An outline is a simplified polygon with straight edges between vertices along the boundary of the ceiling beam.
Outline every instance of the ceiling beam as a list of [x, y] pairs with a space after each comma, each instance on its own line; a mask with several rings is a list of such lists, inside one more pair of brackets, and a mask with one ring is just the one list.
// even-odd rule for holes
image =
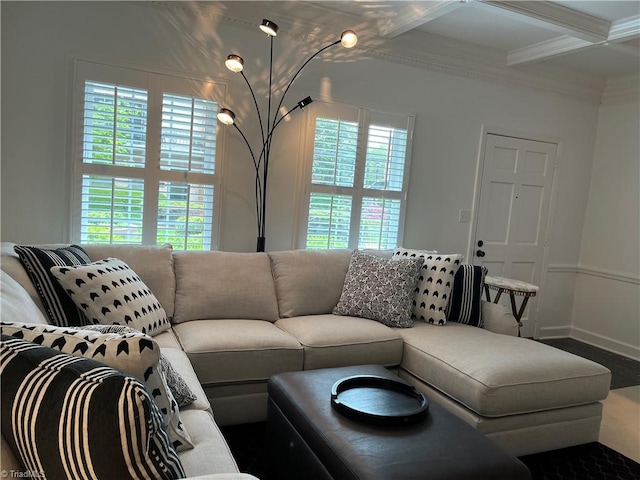
[[550, 1], [520, 1], [498, 0], [481, 0], [477, 3], [499, 8], [493, 9], [494, 13], [500, 11], [504, 14], [510, 15], [521, 21], [534, 24], [565, 35], [582, 39], [593, 43], [597, 42], [606, 41], [610, 30], [611, 22], [564, 6]]
[[418, 27], [449, 13], [461, 7], [466, 3], [459, 0], [449, 0], [439, 1], [429, 0], [431, 1], [411, 2], [397, 2], [398, 7], [394, 9], [396, 15], [392, 18], [386, 18], [378, 20], [378, 32], [380, 37], [388, 39], [396, 37], [408, 31]]
[[[596, 42], [592, 42], [572, 37], [566, 35], [508, 52], [507, 57], [507, 65], [510, 66], [535, 62], [549, 59], [582, 50], [599, 45], [617, 44], [640, 37], [640, 16], [634, 16], [614, 22], [611, 26], [608, 36], [604, 41]], [[626, 46], [616, 46], [615, 50], [638, 57], [638, 50], [630, 47], [624, 48]]]

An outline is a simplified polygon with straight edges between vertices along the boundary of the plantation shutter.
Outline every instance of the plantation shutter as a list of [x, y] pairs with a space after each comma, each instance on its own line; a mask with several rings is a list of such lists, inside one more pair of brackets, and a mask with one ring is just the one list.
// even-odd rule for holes
[[410, 147], [409, 141], [413, 125], [413, 117], [332, 105], [314, 104], [312, 109], [311, 170], [305, 225], [303, 246], [312, 249], [341, 248], [361, 248], [384, 249], [394, 248], [400, 244], [404, 215]]
[[207, 250], [212, 248], [217, 234], [216, 194], [219, 177], [216, 173], [216, 156], [219, 141], [217, 126], [218, 97], [224, 97], [224, 85], [83, 61], [77, 61], [76, 91], [82, 93], [76, 100], [81, 140], [78, 145], [73, 225], [73, 240], [85, 243], [117, 244], [170, 243], [177, 249]]

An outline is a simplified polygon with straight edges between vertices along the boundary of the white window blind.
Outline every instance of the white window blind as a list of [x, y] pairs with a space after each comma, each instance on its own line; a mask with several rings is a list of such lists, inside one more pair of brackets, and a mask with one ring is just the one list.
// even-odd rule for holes
[[221, 139], [218, 135], [217, 120], [218, 99], [224, 98], [225, 86], [219, 84], [82, 61], [77, 61], [75, 106], [80, 118], [76, 137], [80, 139], [76, 156], [76, 186], [73, 204], [72, 238], [82, 243], [171, 244], [177, 249], [207, 250], [216, 247], [218, 226], [217, 201], [219, 177], [216, 166], [216, 155]]
[[213, 174], [215, 172], [216, 118], [218, 107], [217, 102], [164, 93], [163, 97], [162, 112], [162, 134], [160, 167], [165, 170], [182, 170]]
[[83, 162], [87, 163], [124, 166], [140, 168], [144, 168], [146, 152], [147, 96], [147, 92], [141, 89], [122, 87], [90, 81], [85, 81], [84, 121]]
[[352, 197], [345, 195], [337, 195], [312, 192], [310, 196], [306, 248], [317, 249], [340, 248], [348, 248], [349, 244], [350, 226], [352, 206]]
[[142, 243], [144, 179], [120, 178], [102, 175], [83, 175], [82, 179], [81, 224], [81, 238], [83, 243], [138, 244]]
[[211, 235], [211, 229], [213, 210], [213, 186], [161, 181], [158, 212], [157, 244], [171, 243], [174, 248], [187, 250], [192, 249], [201, 250], [206, 241]]
[[373, 111], [366, 109], [314, 103], [310, 111], [310, 136], [307, 149], [311, 161], [305, 215], [303, 220], [302, 247], [313, 249], [340, 248], [362, 248], [383, 249], [394, 248], [401, 243], [410, 152], [410, 141], [414, 117]]

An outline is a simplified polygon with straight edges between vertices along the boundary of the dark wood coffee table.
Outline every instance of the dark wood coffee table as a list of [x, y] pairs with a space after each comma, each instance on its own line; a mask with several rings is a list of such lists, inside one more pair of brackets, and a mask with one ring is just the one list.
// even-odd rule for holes
[[398, 379], [395, 375], [381, 366], [369, 365], [278, 374], [271, 378], [268, 385], [269, 398], [267, 428], [267, 437], [269, 453], [270, 477], [275, 479], [398, 480], [403, 479], [460, 480], [508, 480], [531, 479], [530, 472], [517, 458], [499, 448], [468, 424], [448, 412], [434, 402], [430, 403], [428, 416], [422, 421], [413, 425], [389, 426], [377, 426], [352, 420], [335, 411], [331, 404], [331, 388], [337, 380], [355, 375], [376, 375]]

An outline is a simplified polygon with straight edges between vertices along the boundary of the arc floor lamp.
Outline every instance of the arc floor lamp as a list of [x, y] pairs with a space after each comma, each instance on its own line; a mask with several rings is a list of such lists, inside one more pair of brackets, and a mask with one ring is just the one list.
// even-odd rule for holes
[[244, 61], [240, 55], [230, 54], [225, 62], [225, 66], [233, 72], [241, 74], [247, 85], [252, 96], [261, 131], [262, 145], [257, 155], [247, 138], [235, 121], [236, 116], [233, 111], [228, 108], [221, 108], [216, 116], [223, 125], [233, 125], [242, 137], [251, 155], [255, 170], [255, 190], [257, 225], [257, 251], [261, 252], [265, 250], [265, 231], [267, 184], [271, 144], [274, 132], [283, 119], [299, 108], [301, 109], [313, 102], [310, 95], [301, 100], [284, 114], [280, 111], [288, 90], [304, 68], [312, 59], [331, 47], [340, 44], [346, 48], [351, 48], [357, 44], [357, 34], [351, 30], [347, 30], [342, 33], [340, 39], [322, 48], [309, 57], [296, 72], [289, 81], [272, 116], [272, 109], [273, 91], [272, 87], [273, 67], [273, 40], [279, 29], [278, 25], [268, 19], [264, 19], [259, 27], [270, 39], [269, 83], [268, 98], [268, 108], [264, 119], [253, 89], [243, 71]]

